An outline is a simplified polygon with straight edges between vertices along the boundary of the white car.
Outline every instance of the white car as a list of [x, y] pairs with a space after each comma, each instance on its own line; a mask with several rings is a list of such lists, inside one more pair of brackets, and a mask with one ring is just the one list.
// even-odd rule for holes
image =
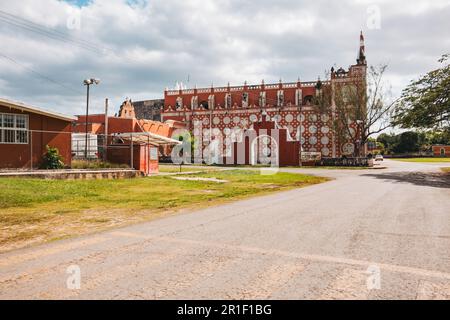
[[382, 155], [379, 154], [375, 156], [375, 161], [383, 161], [384, 160], [383, 155]]

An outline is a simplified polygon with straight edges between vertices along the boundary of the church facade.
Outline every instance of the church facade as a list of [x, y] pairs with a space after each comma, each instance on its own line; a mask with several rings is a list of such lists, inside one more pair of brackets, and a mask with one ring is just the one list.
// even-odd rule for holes
[[[259, 84], [253, 85], [231, 86], [202, 88], [171, 90], [166, 90], [164, 96], [164, 105], [161, 113], [162, 121], [173, 120], [184, 124], [186, 128], [198, 138], [205, 149], [214, 140], [219, 136], [222, 142], [224, 155], [229, 155], [234, 144], [241, 142], [247, 131], [252, 129], [256, 123], [260, 123], [264, 117], [274, 122], [276, 128], [287, 131], [287, 142], [297, 142], [299, 153], [318, 153], [325, 158], [336, 158], [344, 156], [354, 156], [355, 148], [355, 139], [338, 136], [333, 129], [336, 116], [332, 103], [325, 111], [317, 105], [317, 98], [323, 94], [324, 88], [330, 88], [332, 97], [333, 90], [343, 84], [358, 81], [365, 82], [367, 64], [365, 56], [364, 38], [361, 32], [359, 52], [356, 65], [351, 65], [347, 71], [341, 68], [337, 70], [331, 69], [330, 76], [328, 80], [285, 82], [267, 84], [263, 81]], [[355, 136], [359, 134], [358, 123], [352, 122], [348, 131]], [[201, 150], [196, 150], [196, 157], [201, 156]], [[359, 155], [364, 155], [364, 148], [362, 148]]]

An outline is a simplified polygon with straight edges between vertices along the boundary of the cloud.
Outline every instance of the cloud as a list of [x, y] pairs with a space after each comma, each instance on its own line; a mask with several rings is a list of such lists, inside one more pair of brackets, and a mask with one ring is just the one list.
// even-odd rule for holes
[[[115, 110], [126, 96], [136, 100], [162, 97], [164, 88], [171, 87], [178, 81], [186, 82], [189, 75], [191, 86], [225, 85], [228, 81], [235, 86], [244, 82], [276, 82], [280, 77], [287, 81], [294, 81], [299, 77], [304, 80], [314, 80], [333, 65], [346, 67], [355, 62], [360, 30], [366, 33], [366, 52], [370, 64], [389, 63], [389, 77], [396, 95], [412, 79], [437, 66], [437, 59], [450, 48], [449, 29], [450, 7], [448, 1], [373, 1], [357, 0], [327, 1], [261, 0], [257, 2], [248, 0], [217, 0], [213, 1], [193, 0], [180, 1], [170, 0], [135, 1], [103, 0], [81, 1], [24, 0], [2, 3], [1, 10], [45, 26], [52, 31], [71, 38], [70, 42], [57, 40], [58, 36], [49, 37], [5, 22], [0, 13], [0, 38], [3, 54], [13, 59], [17, 63], [0, 56], [0, 95], [70, 114], [83, 113], [85, 100], [82, 80], [88, 77], [99, 77], [103, 82], [92, 90], [93, 112], [101, 112], [104, 98], [109, 98]], [[374, 5], [379, 9], [381, 29], [367, 29], [368, 7]], [[50, 78], [61, 85], [45, 80], [29, 69]]]

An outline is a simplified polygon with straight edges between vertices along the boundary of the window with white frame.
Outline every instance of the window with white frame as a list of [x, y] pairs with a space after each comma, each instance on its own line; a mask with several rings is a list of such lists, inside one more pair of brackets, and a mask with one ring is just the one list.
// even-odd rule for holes
[[215, 96], [213, 95], [209, 95], [208, 100], [208, 104], [210, 110], [211, 108], [211, 110], [215, 108]]
[[249, 103], [249, 94], [246, 92], [245, 91], [242, 95], [242, 106], [243, 108], [247, 108]]
[[225, 108], [228, 109], [232, 107], [232, 98], [231, 93], [227, 93], [226, 95], [225, 93]]
[[259, 106], [261, 107], [265, 107], [266, 105], [266, 92], [262, 91], [263, 92], [260, 92], [259, 102]]
[[191, 99], [191, 110], [194, 110], [198, 108], [198, 96], [193, 96]]
[[176, 100], [176, 110], [181, 110], [183, 107], [183, 99], [182, 97], [178, 97]]
[[299, 106], [302, 104], [302, 89], [297, 89], [296, 92], [295, 99], [295, 103], [298, 107]]
[[14, 114], [0, 113], [0, 143], [5, 144], [28, 144], [28, 115]]
[[277, 105], [278, 107], [282, 107], [284, 104], [284, 91], [282, 90], [278, 90], [277, 95]]

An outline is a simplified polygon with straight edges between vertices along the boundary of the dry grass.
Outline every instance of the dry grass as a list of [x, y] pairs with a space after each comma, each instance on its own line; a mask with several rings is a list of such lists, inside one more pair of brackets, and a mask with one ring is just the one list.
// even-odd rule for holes
[[54, 240], [152, 219], [192, 208], [199, 208], [256, 195], [306, 186], [327, 181], [323, 178], [290, 173], [279, 173], [275, 175], [260, 175], [258, 171], [242, 170], [228, 170], [217, 172], [207, 172], [196, 174], [197, 177], [215, 178], [229, 181], [229, 183], [220, 184], [206, 181], [179, 181], [167, 176], [117, 180], [80, 180], [70, 181], [8, 178], [0, 179], [0, 251], [4, 251], [46, 241]]

